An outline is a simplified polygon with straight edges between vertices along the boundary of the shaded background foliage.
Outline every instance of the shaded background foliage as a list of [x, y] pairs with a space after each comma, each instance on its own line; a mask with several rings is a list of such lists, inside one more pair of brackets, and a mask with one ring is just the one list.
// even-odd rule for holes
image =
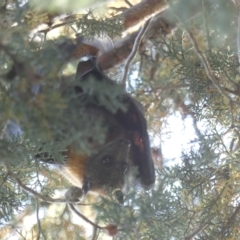
[[[115, 239], [239, 239], [239, 214], [240, 210], [239, 199], [239, 94], [239, 68], [237, 42], [237, 24], [238, 10], [234, 1], [218, 0], [198, 0], [194, 1], [180, 0], [168, 9], [165, 1], [148, 0], [139, 3], [153, 6], [151, 10], [161, 10], [152, 21], [129, 72], [127, 82], [127, 91], [138, 99], [143, 105], [152, 138], [152, 152], [156, 162], [157, 181], [151, 190], [145, 190], [127, 185], [125, 205], [121, 206], [110, 199], [106, 199], [95, 196], [88, 196], [84, 201], [85, 205], [78, 206], [79, 211], [100, 225], [116, 224], [119, 229]], [[71, 101], [63, 93], [66, 88], [76, 82], [74, 76], [77, 62], [72, 56], [79, 58], [84, 55], [79, 47], [77, 54], [71, 43], [77, 42], [76, 33], [90, 37], [98, 35], [100, 29], [113, 38], [115, 57], [110, 59], [111, 48], [99, 54], [99, 62], [108, 75], [120, 83], [126, 59], [132, 48], [138, 27], [129, 30], [128, 26], [132, 26], [128, 16], [129, 11], [139, 11], [140, 19], [144, 17], [137, 7], [137, 1], [114, 1], [110, 3], [102, 1], [103, 6], [108, 5], [101, 13], [95, 11], [96, 5], [83, 5], [77, 1], [59, 9], [60, 0], [51, 2], [51, 7], [47, 8], [35, 1], [7, 1], [1, 1], [0, 63], [0, 125], [2, 130], [0, 143], [1, 163], [0, 188], [0, 235], [2, 239], [10, 239], [14, 236], [19, 239], [107, 239], [103, 231], [85, 224], [81, 219], [69, 210], [65, 203], [53, 203], [52, 198], [62, 197], [69, 184], [46, 164], [37, 161], [32, 157], [40, 147], [54, 155], [58, 161], [62, 161], [60, 152], [74, 139], [78, 139], [78, 147], [82, 150], [88, 151], [87, 137], [94, 134], [99, 142], [103, 141], [104, 133], [98, 124], [84, 118], [84, 112], [78, 111], [78, 103]], [[188, 144], [182, 146], [182, 154], [169, 162], [164, 146], [169, 133], [169, 118], [176, 116], [176, 124], [181, 125], [181, 121], [191, 125], [186, 126], [183, 135], [192, 127], [195, 132]], [[221, 87], [221, 92], [209, 77], [203, 62], [199, 57], [199, 51], [205, 55], [217, 85]], [[18, 124], [25, 133], [21, 135], [10, 135], [19, 131]], [[198, 47], [192, 46], [190, 31]], [[25, 220], [30, 216], [31, 225]], [[105, 89], [97, 87], [103, 94]], [[52, 196], [42, 200], [41, 196]], [[87, 53], [95, 50], [86, 48]], [[89, 88], [96, 88], [89, 82]], [[83, 11], [91, 7], [95, 10]], [[108, 102], [101, 102], [107, 107]]]

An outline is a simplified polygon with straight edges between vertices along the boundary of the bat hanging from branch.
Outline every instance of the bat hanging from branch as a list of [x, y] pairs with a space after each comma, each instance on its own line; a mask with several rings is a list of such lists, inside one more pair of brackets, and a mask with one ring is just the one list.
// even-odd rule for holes
[[[69, 145], [66, 156], [66, 163], [60, 169], [64, 176], [75, 186], [79, 189], [81, 196], [90, 191], [105, 195], [109, 195], [117, 191], [119, 203], [122, 201], [122, 190], [125, 184], [125, 178], [131, 175], [144, 186], [149, 186], [153, 184], [155, 180], [155, 173], [153, 161], [151, 155], [149, 139], [146, 120], [140, 103], [128, 94], [121, 86], [104, 74], [97, 61], [97, 57], [93, 56], [89, 56], [87, 61], [79, 61], [77, 68], [75, 82], [64, 92], [65, 98], [69, 92], [76, 94], [74, 98], [80, 105], [73, 105], [81, 110], [89, 121], [93, 121], [93, 126], [96, 122], [105, 132], [105, 141], [101, 144], [94, 143], [94, 131], [89, 138], [89, 142], [92, 142], [92, 149], [91, 154], [83, 154], [80, 149], [76, 149], [74, 143]], [[66, 196], [73, 199], [75, 195], [72, 192], [68, 192]], [[77, 188], [73, 188], [75, 193]], [[83, 130], [85, 126], [81, 126]], [[41, 154], [37, 156], [41, 158]], [[69, 108], [72, 108], [70, 103]]]

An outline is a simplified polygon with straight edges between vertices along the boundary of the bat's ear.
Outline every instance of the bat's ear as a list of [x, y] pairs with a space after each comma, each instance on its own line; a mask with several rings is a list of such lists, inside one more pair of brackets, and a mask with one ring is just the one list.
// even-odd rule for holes
[[88, 81], [90, 78], [93, 79], [98, 82], [100, 81], [104, 81], [107, 82], [112, 85], [113, 84], [117, 85], [114, 81], [104, 74], [104, 73], [99, 65], [95, 56], [88, 56], [86, 61], [80, 61], [78, 64], [76, 73], [75, 78], [78, 81]]
[[84, 194], [86, 195], [91, 189], [92, 185], [91, 181], [85, 177], [84, 177], [82, 189]]
[[83, 57], [82, 61], [80, 61], [77, 67], [76, 78], [81, 78], [85, 75], [94, 70], [100, 72], [98, 73], [102, 73], [102, 71], [99, 66], [97, 61], [97, 57], [99, 54], [107, 51], [113, 49], [113, 43], [110, 37], [106, 34], [102, 34], [102, 36], [95, 37], [92, 39], [88, 39], [83, 37], [79, 37], [79, 41], [84, 44], [90, 47], [92, 47], [96, 49], [96, 53], [89, 53], [92, 55], [88, 55], [84, 57]]
[[78, 64], [76, 74], [76, 79], [80, 79], [81, 78], [85, 76], [83, 75], [86, 75], [97, 68], [97, 61], [96, 57], [90, 56], [88, 57], [84, 57]]

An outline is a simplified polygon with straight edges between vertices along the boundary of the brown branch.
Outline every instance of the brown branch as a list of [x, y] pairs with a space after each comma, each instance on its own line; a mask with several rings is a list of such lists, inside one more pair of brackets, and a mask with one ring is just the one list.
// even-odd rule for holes
[[[137, 24], [141, 21], [146, 17], [152, 14], [164, 11], [168, 7], [164, 0], [145, 0], [135, 5], [130, 8], [125, 10], [120, 16], [124, 19], [123, 23], [124, 29], [128, 29], [128, 28]], [[98, 49], [90, 44], [90, 45], [81, 43], [82, 37], [78, 37], [74, 40], [71, 40], [65, 43], [60, 45], [59, 48], [62, 52], [62, 49], [66, 55], [66, 62], [70, 58], [77, 58], [81, 57], [85, 55], [97, 55]], [[41, 32], [46, 33], [51, 30], [58, 27], [71, 23], [72, 23], [77, 19], [74, 17], [68, 16], [62, 20], [63, 22], [54, 26], [52, 22], [49, 28], [38, 31]], [[50, 17], [56, 17], [55, 15]], [[133, 45], [134, 40], [132, 40]], [[53, 20], [49, 21], [50, 22]], [[129, 55], [129, 50], [128, 53]]]
[[67, 21], [54, 25], [51, 26], [51, 27], [43, 29], [38, 31], [37, 33], [45, 33], [45, 34], [52, 30], [57, 28], [60, 27], [71, 24], [72, 22], [72, 24], [76, 21], [74, 20], [70, 20], [72, 21]]
[[[126, 59], [132, 50], [133, 45], [138, 32], [134, 32], [128, 36], [114, 43], [114, 48], [109, 50], [101, 55], [98, 60], [100, 65], [103, 69], [107, 69], [112, 67]], [[59, 51], [62, 53], [63, 57], [62, 56], [63, 63], [68, 61], [72, 59], [79, 58], [85, 55], [97, 55], [98, 51], [98, 48], [91, 45], [83, 44], [81, 35], [74, 39], [68, 39], [62, 44], [58, 46]], [[157, 15], [153, 18], [147, 31], [144, 37], [142, 42], [146, 41], [146, 39], [157, 37], [161, 35], [165, 35], [171, 32], [176, 26], [177, 20], [168, 9]], [[143, 6], [148, 5], [146, 12], [150, 11], [151, 8], [152, 14], [157, 9], [159, 10], [160, 5], [165, 1], [159, 0], [145, 0], [127, 10], [123, 13], [125, 17], [125, 20], [127, 23], [127, 17], [131, 12], [139, 10], [140, 11], [139, 15], [143, 16], [141, 11], [145, 12], [145, 9], [141, 9]], [[189, 19], [196, 15], [199, 10], [199, 4], [197, 5], [192, 0], [189, 4]], [[29, 79], [33, 79], [38, 78], [30, 71], [29, 75]], [[72, 20], [69, 17], [68, 20]], [[125, 24], [129, 26], [129, 23]], [[195, 1], [198, 3], [200, 1]], [[166, 8], [161, 8], [162, 10]], [[178, 7], [178, 4], [175, 5]]]
[[124, 20], [123, 26], [124, 24], [124, 29], [128, 29], [128, 28], [133, 26], [137, 24], [141, 21], [146, 17], [152, 14], [156, 14], [156, 13], [164, 11], [168, 6], [165, 2], [164, 0], [144, 0], [146, 1], [141, 1], [140, 3], [133, 6], [122, 13], [122, 16]]
[[[168, 8], [168, 6], [165, 2], [164, 0], [144, 0], [139, 3], [124, 10], [121, 14], [116, 16], [119, 18], [119, 17], [123, 19], [123, 26], [125, 30], [139, 23], [147, 17], [153, 14], [156, 14], [163, 11]], [[65, 19], [69, 19], [68, 15]], [[67, 22], [64, 20], [63, 18], [63, 22]], [[47, 29], [49, 29], [51, 30], [51, 27]], [[48, 30], [46, 29], [44, 31]]]
[[[99, 64], [101, 65], [102, 69], [107, 69], [112, 67], [126, 59], [132, 50], [133, 45], [138, 32], [134, 32], [126, 37], [115, 42], [113, 49], [109, 49], [101, 54], [98, 59]], [[144, 37], [142, 42], [144, 42], [148, 39], [154, 38], [158, 38], [162, 35], [164, 36], [170, 33], [176, 27], [178, 20], [175, 18], [170, 9], [167, 9], [162, 12], [158, 13], [155, 17], [153, 17], [148, 29]], [[68, 60], [79, 58], [85, 55], [97, 55], [98, 48], [91, 45], [83, 44], [82, 40], [83, 36], [79, 36], [75, 39], [68, 39], [62, 44], [58, 46], [59, 51], [63, 52], [63, 61], [67, 62]], [[190, 20], [197, 15], [198, 12], [201, 11], [201, 1], [191, 1], [188, 7], [189, 9], [187, 18]], [[182, 7], [180, 2], [176, 4], [176, 8]], [[147, 1], [148, 3], [153, 2], [153, 0]], [[136, 4], [132, 9], [136, 7]], [[125, 11], [130, 11], [129, 9]], [[125, 12], [126, 16], [128, 14]], [[143, 2], [146, 4], [146, 1]], [[160, 1], [161, 3], [164, 1]]]
[[[162, 0], [149, 0], [142, 2], [128, 9], [121, 14], [116, 17], [122, 16], [124, 20], [123, 25], [124, 25], [124, 29], [126, 29], [138, 23], [146, 17], [152, 14], [157, 12], [162, 11], [166, 8], [166, 3]], [[96, 55], [98, 51], [98, 49], [94, 48], [91, 44], [89, 45], [85, 43], [82, 42], [83, 37], [81, 36], [80, 36], [75, 39], [72, 39], [67, 41], [63, 44], [62, 44], [58, 47], [60, 51], [63, 51], [66, 59], [65, 61], [69, 61], [70, 59], [74, 59], [79, 58], [85, 55]], [[135, 33], [131, 35], [131, 45], [133, 45], [137, 32], [135, 32]], [[115, 60], [117, 55], [115, 51], [115, 50], [116, 49], [112, 50]], [[158, 5], [163, 5], [163, 2], [165, 7], [159, 9]], [[41, 31], [44, 32], [48, 31], [51, 27], [49, 28]], [[159, 26], [160, 24], [159, 23], [157, 28], [159, 31]], [[127, 55], [131, 52], [130, 48]], [[156, 30], [154, 33], [156, 34]], [[121, 56], [122, 54], [118, 55]], [[126, 58], [126, 56], [123, 57]]]
[[[98, 61], [102, 69], [108, 69], [118, 64], [128, 57], [132, 50], [133, 45], [138, 32], [135, 32], [118, 41], [114, 42], [114, 48], [104, 53], [99, 56]], [[142, 43], [144, 43], [147, 39], [158, 38], [161, 36], [164, 36], [170, 33], [176, 27], [178, 20], [171, 14], [171, 10], [169, 8], [163, 12], [159, 13], [159, 14], [152, 18], [151, 22], [145, 35], [143, 38]], [[198, 14], [201, 8], [200, 1], [199, 1], [195, 5], [192, 1], [189, 5], [189, 14], [188, 18], [190, 20]], [[176, 4], [176, 7], [180, 7], [180, 4]], [[77, 45], [76, 48], [77, 50]]]
[[[164, 0], [145, 0], [135, 5], [133, 5], [128, 2], [131, 6], [131, 7], [126, 9], [122, 9], [120, 10], [125, 10], [119, 15], [117, 15], [117, 17], [121, 17], [123, 20], [123, 26], [125, 30], [141, 22], [144, 18], [148, 17], [153, 14], [156, 14], [163, 11], [168, 7]], [[54, 19], [62, 15], [60, 14], [62, 13], [48, 13], [46, 18], [44, 19], [48, 19], [40, 24], [44, 24], [42, 23], [48, 24], [48, 26], [50, 26], [38, 32], [43, 32], [45, 33], [50, 31], [55, 28], [60, 27], [75, 21], [79, 18], [78, 14], [73, 14], [69, 15], [64, 18], [61, 19], [62, 23], [54, 25]], [[28, 12], [31, 8], [27, 2], [20, 10], [22, 15], [24, 16], [24, 14]], [[46, 14], [46, 12], [39, 12], [38, 10], [38, 14]], [[38, 26], [34, 25], [34, 29]]]
[[[152, 37], [156, 34], [159, 29], [162, 29], [162, 33], [169, 33], [174, 26], [175, 28], [176, 19], [172, 19], [170, 12], [166, 10], [167, 6], [164, 0], [145, 0], [135, 5], [124, 11], [121, 15], [124, 20], [123, 24], [125, 29], [135, 25], [151, 14], [155, 14], [161, 11], [163, 14], [158, 16], [158, 18], [154, 18], [151, 24], [152, 28], [147, 31], [145, 39]], [[82, 43], [82, 38], [77, 36], [76, 40], [72, 39], [63, 44], [62, 44], [57, 48], [65, 54], [65, 61], [69, 61], [69, 59], [73, 58], [77, 58], [81, 57], [85, 55], [96, 55], [98, 51], [96, 47]], [[100, 63], [100, 64], [104, 69], [114, 66], [110, 62], [118, 63], [127, 57], [131, 51], [131, 45], [132, 47], [137, 33], [133, 33], [130, 38], [124, 39], [127, 41], [120, 41], [120, 43], [125, 44], [130, 44], [130, 49], [129, 47], [124, 50], [124, 46], [120, 46], [118, 41], [115, 46], [120, 47], [116, 52], [110, 50], [107, 54], [100, 59]], [[64, 22], [54, 26], [54, 18], [59, 15], [57, 13], [49, 15], [49, 18], [47, 24], [49, 24], [49, 28], [39, 31], [45, 33], [50, 30], [54, 28], [59, 27], [74, 21], [80, 17], [76, 14], [68, 16], [62, 20]], [[21, 14], [24, 15], [30, 8], [28, 4], [25, 4], [21, 9]], [[101, 63], [103, 59], [107, 59], [110, 66], [106, 66], [106, 64]], [[193, 5], [189, 3], [190, 12]], [[168, 27], [169, 25], [169, 29], [164, 29], [164, 27]], [[175, 24], [171, 25], [172, 20]], [[119, 54], [122, 50], [124, 53]], [[121, 56], [120, 58], [117, 56]]]
[[233, 90], [226, 87], [224, 87], [224, 89], [225, 91], [237, 96], [240, 96], [240, 94], [239, 90]]

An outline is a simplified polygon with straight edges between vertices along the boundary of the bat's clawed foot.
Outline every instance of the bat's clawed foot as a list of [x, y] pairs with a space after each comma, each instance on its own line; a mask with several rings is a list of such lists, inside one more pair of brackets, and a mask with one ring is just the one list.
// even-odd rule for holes
[[72, 203], [77, 203], [81, 202], [83, 198], [86, 195], [84, 194], [82, 189], [74, 186], [71, 186], [65, 194], [65, 199], [66, 197], [67, 202]]
[[124, 202], [124, 195], [121, 189], [115, 189], [112, 193], [112, 195], [114, 199], [115, 200], [120, 204], [122, 205]]

